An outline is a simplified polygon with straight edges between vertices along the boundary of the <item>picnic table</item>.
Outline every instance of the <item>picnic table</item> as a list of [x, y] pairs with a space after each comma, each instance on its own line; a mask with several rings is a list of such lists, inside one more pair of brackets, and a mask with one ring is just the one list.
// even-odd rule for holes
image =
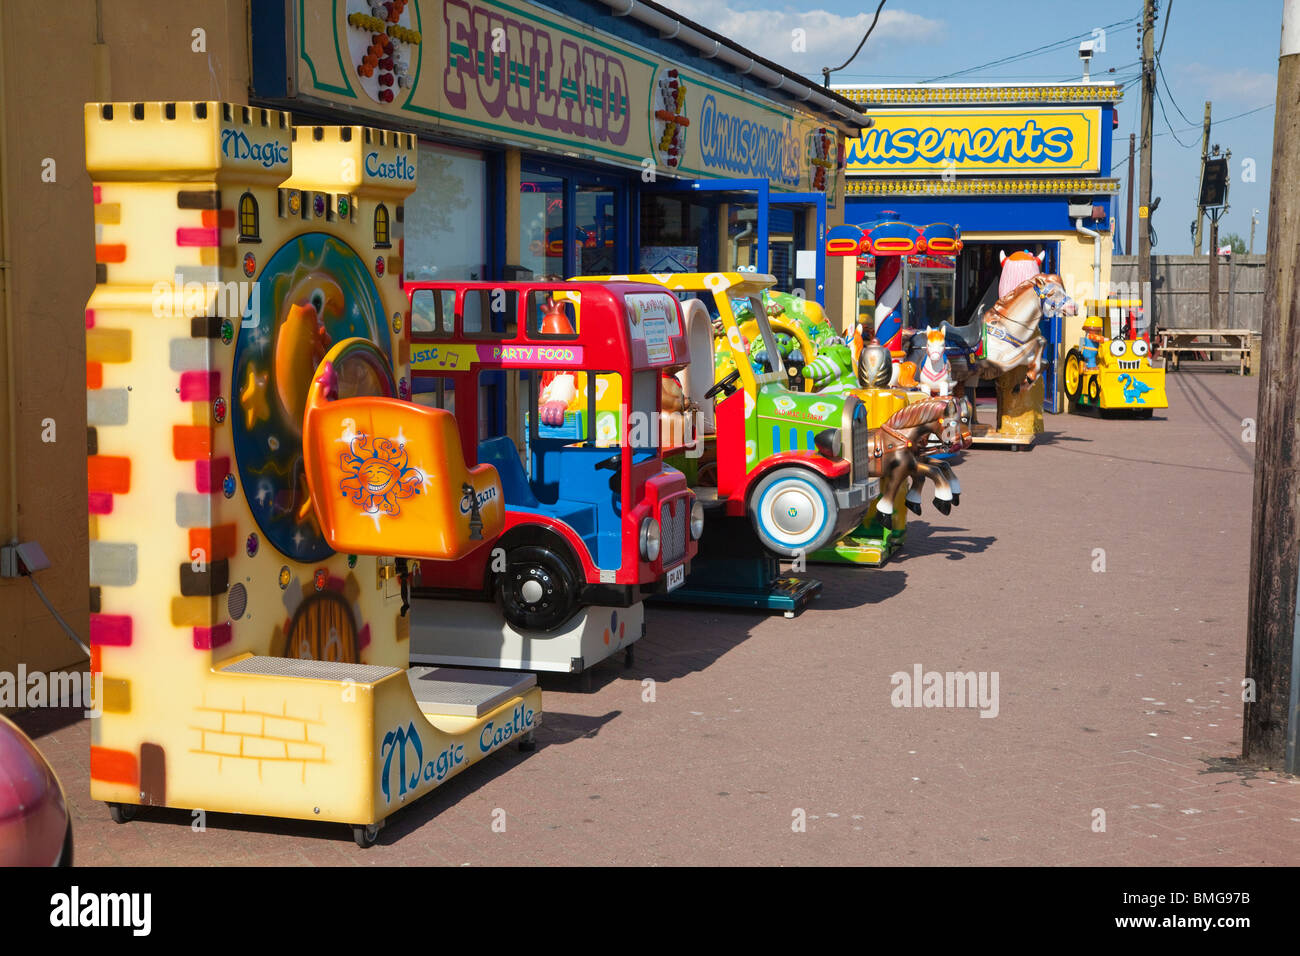
[[1176, 328], [1161, 328], [1156, 331], [1156, 349], [1159, 354], [1167, 355], [1173, 369], [1178, 370], [1181, 355], [1189, 353], [1199, 354], [1228, 353], [1238, 361], [1240, 374], [1248, 376], [1251, 372], [1251, 338], [1255, 333], [1248, 329]]

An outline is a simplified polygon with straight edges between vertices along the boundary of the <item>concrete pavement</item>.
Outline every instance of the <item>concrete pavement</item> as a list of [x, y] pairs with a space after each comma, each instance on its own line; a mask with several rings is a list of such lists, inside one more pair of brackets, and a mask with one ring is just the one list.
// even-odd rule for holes
[[[187, 811], [148, 809], [121, 827], [87, 793], [88, 724], [82, 719], [53, 730], [54, 713], [21, 715], [70, 792], [79, 863], [112, 865], [629, 864], [1300, 864], [1300, 787], [1292, 777], [1239, 767], [1253, 445], [1243, 440], [1242, 420], [1255, 414], [1256, 379], [1189, 370], [1168, 377], [1171, 409], [1146, 422], [1048, 415], [1049, 436], [1030, 453], [976, 449], [958, 466], [963, 502], [947, 519], [930, 509], [910, 526], [905, 554], [884, 569], [814, 566], [808, 573], [825, 581], [823, 596], [797, 620], [709, 609], [653, 609], [632, 670], [615, 658], [597, 668], [594, 693], [582, 694], [577, 680], [545, 678], [545, 718], [535, 754], [504, 753], [479, 765], [390, 819], [377, 847], [362, 852], [343, 826], [215, 815], [196, 833]], [[905, 707], [896, 674], [911, 674], [982, 672], [997, 708]]]

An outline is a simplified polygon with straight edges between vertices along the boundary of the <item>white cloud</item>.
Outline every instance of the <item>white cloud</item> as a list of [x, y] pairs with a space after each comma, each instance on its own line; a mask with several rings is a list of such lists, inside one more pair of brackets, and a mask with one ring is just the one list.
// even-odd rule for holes
[[[1230, 71], [1209, 66], [1202, 63], [1193, 63], [1179, 68], [1179, 75], [1200, 84], [1206, 97], [1215, 100], [1227, 99], [1250, 105], [1256, 105], [1269, 101], [1276, 93], [1277, 77], [1276, 72], [1266, 73], [1243, 68]], [[1177, 95], [1182, 94], [1182, 83], [1174, 83], [1173, 92]]]
[[[799, 73], [818, 74], [823, 67], [837, 67], [851, 56], [871, 23], [876, 8], [848, 17], [822, 10], [763, 10], [705, 0], [672, 0], [671, 9], [721, 35], [758, 55]], [[882, 12], [872, 35], [848, 72], [860, 72], [885, 45], [893, 54], [902, 48], [934, 39], [942, 30], [943, 22], [904, 11], [887, 9]], [[796, 30], [803, 30], [802, 52], [797, 41]]]

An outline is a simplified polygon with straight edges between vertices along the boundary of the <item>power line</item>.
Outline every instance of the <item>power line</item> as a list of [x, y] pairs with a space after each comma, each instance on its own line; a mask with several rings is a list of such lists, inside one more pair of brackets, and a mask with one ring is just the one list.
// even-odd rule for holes
[[875, 28], [886, 0], [880, 0], [877, 10], [864, 36], [851, 56], [839, 67], [822, 69], [824, 87], [829, 88], [831, 74], [842, 70], [852, 63], [861, 51], [867, 40]]
[[1169, 23], [1173, 4], [1173, 0], [1169, 0], [1165, 13], [1165, 23], [1162, 29], [1161, 39], [1155, 54], [1155, 59], [1158, 61], [1163, 50], [1163, 46]]
[[[1271, 108], [1276, 104], [1270, 101], [1270, 103], [1247, 111], [1214, 121], [1216, 126]], [[1198, 125], [1181, 128], [1178, 131], [1183, 132], [1193, 129], [1199, 128], [1199, 124]], [[1157, 136], [1166, 135], [1164, 132], [1153, 134]], [[1168, 132], [1173, 133], [1172, 129]]]
[[[950, 79], [1041, 54], [1069, 44], [1075, 41], [1096, 35], [1093, 31], [1089, 31], [1022, 52], [1004, 57], [979, 65], [926, 80], [925, 82], [937, 82], [941, 80]], [[1107, 25], [1100, 29], [1107, 30], [1122, 28], [1136, 23], [1139, 18], [1135, 16]]]
[[1169, 131], [1179, 146], [1183, 148], [1192, 148], [1193, 144], [1183, 143], [1174, 131], [1166, 112], [1163, 98], [1159, 91], [1159, 87], [1153, 84], [1152, 88], [1155, 93], [1155, 102], [1159, 105], [1162, 117], [1164, 119]]
[[1181, 110], [1174, 97], [1172, 90], [1164, 73], [1160, 62], [1157, 58], [1156, 65], [1159, 78], [1164, 84], [1165, 91], [1168, 96], [1169, 100], [1179, 114], [1186, 123], [1194, 125], [1192, 120]]

